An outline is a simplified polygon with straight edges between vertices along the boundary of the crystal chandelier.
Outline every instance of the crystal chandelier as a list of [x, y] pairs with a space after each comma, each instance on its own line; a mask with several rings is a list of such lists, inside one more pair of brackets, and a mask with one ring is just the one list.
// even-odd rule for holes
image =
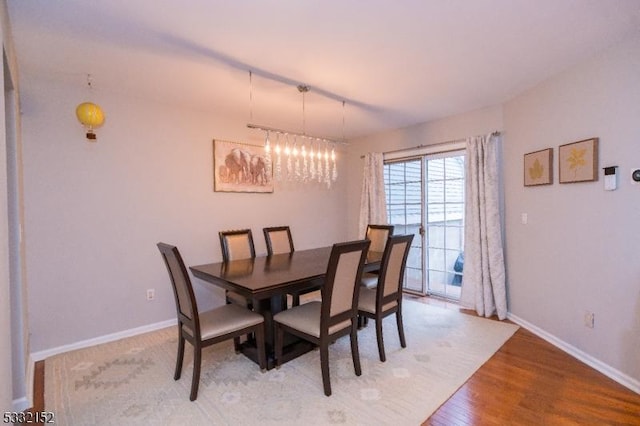
[[[279, 129], [251, 124], [247, 124], [247, 127], [263, 131], [265, 135], [265, 149], [267, 164], [267, 171], [277, 182], [291, 182], [308, 184], [315, 183], [331, 188], [338, 178], [336, 146], [345, 142], [307, 135], [305, 131], [305, 94], [310, 90], [309, 86], [301, 85], [296, 87], [302, 95], [302, 133], [293, 132]], [[344, 107], [345, 103], [343, 100], [343, 135], [344, 133]]]

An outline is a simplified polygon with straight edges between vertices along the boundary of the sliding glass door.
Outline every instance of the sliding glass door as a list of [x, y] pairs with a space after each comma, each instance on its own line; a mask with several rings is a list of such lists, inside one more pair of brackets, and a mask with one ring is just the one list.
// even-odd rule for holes
[[426, 258], [427, 265], [426, 276], [428, 292], [434, 294], [453, 299], [459, 299], [464, 257], [464, 153], [455, 152], [425, 158], [426, 178], [426, 230], [425, 237], [427, 249]]
[[464, 150], [426, 155], [414, 158], [385, 163], [385, 178], [389, 223], [395, 225], [395, 233], [411, 233], [415, 235], [407, 265], [407, 269], [404, 287], [406, 291], [421, 294], [432, 294], [452, 299], [459, 299], [464, 262], [464, 166], [465, 156]]
[[415, 234], [406, 264], [404, 286], [405, 290], [421, 294], [425, 294], [423, 274], [424, 263], [422, 235], [423, 205], [423, 200], [422, 196], [423, 188], [422, 172], [423, 168], [421, 159], [415, 159], [384, 164], [385, 189], [387, 201], [387, 209], [389, 224], [394, 225], [394, 234]]

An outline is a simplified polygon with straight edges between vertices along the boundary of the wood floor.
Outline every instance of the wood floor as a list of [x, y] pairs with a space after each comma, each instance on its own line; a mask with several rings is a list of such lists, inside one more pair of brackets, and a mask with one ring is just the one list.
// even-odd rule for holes
[[[521, 328], [515, 335], [422, 425], [598, 425], [640, 425], [640, 395], [624, 387], [533, 334]], [[44, 411], [44, 361], [39, 361], [35, 368], [34, 399], [34, 411]], [[474, 313], [459, 308], [456, 304], [432, 298], [417, 298], [406, 296], [410, 299], [474, 315]], [[418, 395], [415, 403], [419, 403]]]
[[[640, 396], [528, 331], [521, 327], [487, 363], [483, 366], [422, 425], [457, 425], [640, 425]], [[475, 312], [460, 309], [456, 304], [432, 298], [411, 298], [418, 301], [460, 311], [475, 316]]]

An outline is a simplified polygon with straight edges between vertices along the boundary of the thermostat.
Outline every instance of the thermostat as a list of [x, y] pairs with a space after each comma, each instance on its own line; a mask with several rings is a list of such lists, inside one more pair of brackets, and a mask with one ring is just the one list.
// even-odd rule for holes
[[636, 184], [640, 184], [640, 168], [635, 168], [637, 169], [632, 169], [631, 174], [631, 179], [632, 183]]
[[610, 191], [616, 190], [617, 184], [617, 166], [613, 166], [609, 167], [604, 167], [604, 189]]

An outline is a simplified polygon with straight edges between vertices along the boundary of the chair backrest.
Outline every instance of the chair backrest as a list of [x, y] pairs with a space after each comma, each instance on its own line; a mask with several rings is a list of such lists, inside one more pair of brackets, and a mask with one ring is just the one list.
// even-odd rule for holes
[[184, 263], [178, 250], [175, 246], [160, 242], [157, 246], [162, 256], [168, 271], [173, 289], [178, 319], [179, 323], [186, 326], [193, 331], [195, 337], [200, 335], [200, 331], [198, 311], [196, 301], [191, 282]]
[[251, 229], [242, 229], [240, 230], [232, 230], [219, 232], [223, 261], [246, 259], [255, 257], [255, 250]]
[[385, 304], [395, 300], [401, 300], [402, 296], [402, 285], [406, 263], [414, 234], [408, 235], [402, 235], [390, 236], [387, 241], [384, 253], [382, 257], [376, 296], [376, 304], [378, 309]]
[[365, 238], [371, 241], [370, 251], [383, 252], [385, 248], [385, 245], [389, 236], [393, 235], [394, 225], [382, 225], [368, 224]]
[[362, 277], [363, 267], [370, 244], [369, 239], [350, 242], [334, 244], [332, 249], [322, 290], [321, 327], [321, 333], [327, 333], [329, 327], [349, 319], [357, 315], [359, 289], [359, 285]]
[[269, 227], [263, 228], [268, 255], [288, 253], [294, 252], [294, 246], [289, 226], [279, 226], [277, 227]]

